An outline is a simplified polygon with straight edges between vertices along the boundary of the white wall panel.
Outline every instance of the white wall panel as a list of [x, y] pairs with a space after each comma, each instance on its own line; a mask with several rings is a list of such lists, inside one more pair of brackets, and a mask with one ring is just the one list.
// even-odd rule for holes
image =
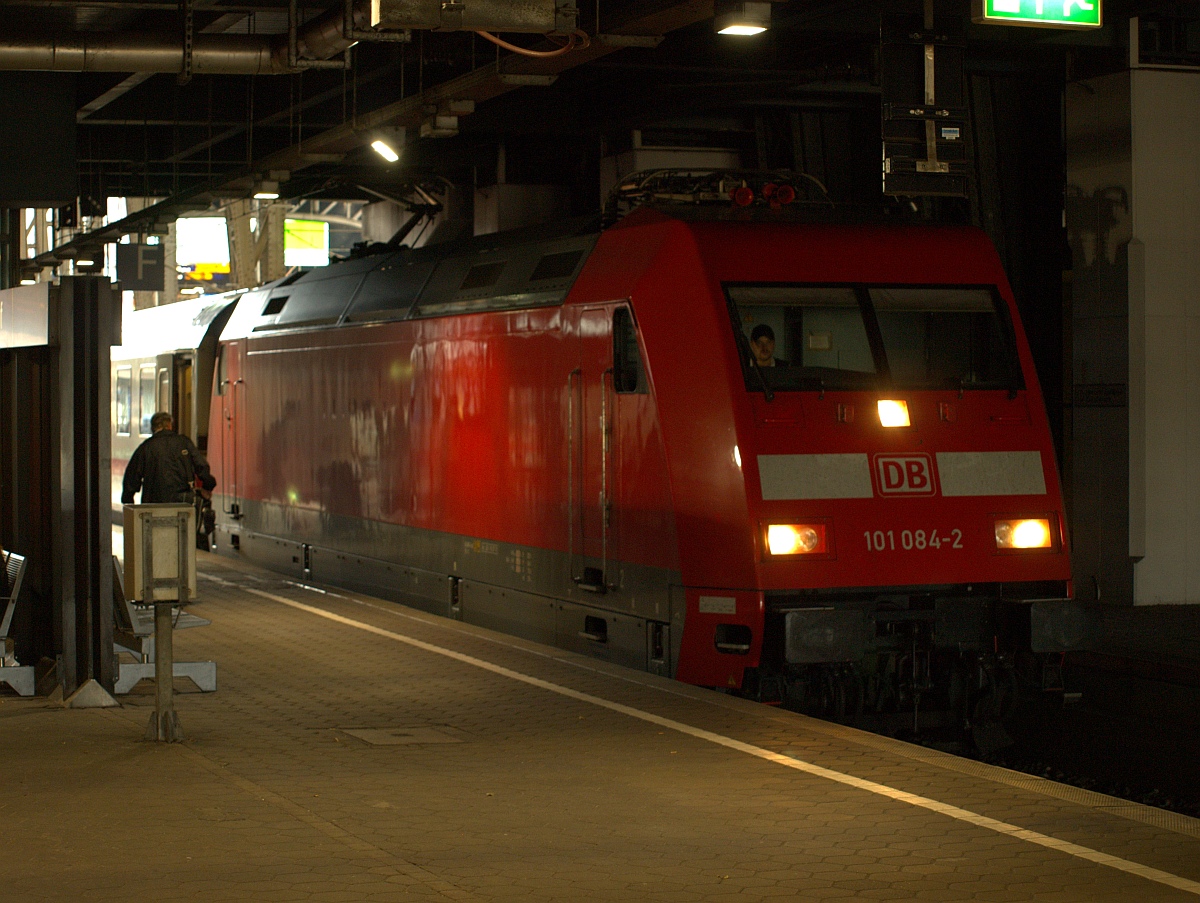
[[[1141, 266], [1130, 266], [1130, 361], [1131, 497], [1131, 552], [1145, 554], [1135, 567], [1134, 601], [1138, 604], [1200, 602], [1200, 394], [1200, 346], [1192, 337], [1200, 334], [1200, 115], [1200, 73], [1137, 69], [1131, 73], [1132, 199], [1133, 240], [1144, 255]], [[1144, 499], [1137, 498], [1144, 485]]]

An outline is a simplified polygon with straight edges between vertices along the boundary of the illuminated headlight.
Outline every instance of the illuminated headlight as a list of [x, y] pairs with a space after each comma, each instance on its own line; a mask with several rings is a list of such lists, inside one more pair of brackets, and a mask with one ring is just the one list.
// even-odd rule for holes
[[997, 548], [1002, 550], [1015, 549], [1048, 549], [1053, 547], [1053, 538], [1049, 518], [1035, 518], [1033, 519], [1004, 519], [995, 521], [995, 537]]
[[767, 546], [771, 555], [778, 556], [818, 553], [825, 552], [825, 524], [773, 525], [767, 527]]
[[877, 406], [880, 422], [883, 427], [910, 427], [910, 420], [907, 402], [903, 400], [878, 400]]

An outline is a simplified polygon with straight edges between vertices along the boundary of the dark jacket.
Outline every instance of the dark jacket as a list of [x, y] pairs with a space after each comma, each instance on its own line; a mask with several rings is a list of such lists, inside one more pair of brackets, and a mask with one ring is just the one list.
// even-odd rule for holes
[[133, 504], [135, 492], [141, 491], [141, 503], [173, 503], [190, 504], [194, 498], [194, 484], [197, 476], [203, 489], [211, 491], [217, 485], [206, 460], [189, 438], [164, 428], [140, 444], [131, 457], [124, 474], [122, 504]]

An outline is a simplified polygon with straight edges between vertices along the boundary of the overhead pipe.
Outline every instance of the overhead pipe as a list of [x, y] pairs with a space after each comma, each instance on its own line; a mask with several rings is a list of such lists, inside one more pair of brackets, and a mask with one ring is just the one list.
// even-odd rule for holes
[[[369, 21], [369, 11], [358, 7], [350, 14], [340, 7], [301, 28], [289, 28], [289, 35], [265, 36], [195, 33], [192, 38], [190, 69], [191, 75], [262, 75], [294, 73], [316, 62], [324, 63], [351, 46], [362, 37], [359, 27]], [[27, 70], [77, 72], [123, 72], [184, 73], [186, 68], [182, 35], [160, 34], [79, 33], [44, 37], [0, 37], [0, 70]], [[400, 34], [393, 40], [405, 40]], [[344, 64], [330, 62], [336, 68]]]
[[[46, 38], [0, 37], [0, 70], [30, 70], [76, 72], [129, 72], [182, 73], [184, 69], [184, 52], [180, 37], [171, 35], [99, 33], [76, 34]], [[274, 60], [275, 43], [251, 36], [197, 34], [193, 37], [192, 74], [265, 74], [281, 72]]]
[[[331, 35], [310, 26], [306, 29], [306, 34], [311, 33], [307, 49], [314, 55], [302, 58], [300, 48], [301, 42], [298, 23], [298, 0], [289, 0], [288, 5], [289, 28], [287, 36], [286, 65], [289, 71], [318, 68], [349, 68], [349, 57], [339, 64], [327, 59], [323, 53], [333, 48], [329, 56], [348, 49], [353, 43], [341, 41], [340, 29]], [[325, 16], [317, 21], [323, 25], [331, 17]], [[314, 53], [313, 43], [317, 47]]]

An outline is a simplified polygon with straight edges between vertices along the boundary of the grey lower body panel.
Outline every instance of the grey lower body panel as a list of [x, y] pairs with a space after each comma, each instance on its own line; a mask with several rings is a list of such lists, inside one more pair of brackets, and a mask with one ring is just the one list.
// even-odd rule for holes
[[[216, 545], [218, 553], [240, 555], [293, 578], [346, 587], [435, 614], [665, 676], [673, 676], [682, 639], [683, 611], [679, 572], [618, 561], [602, 562], [556, 551], [389, 524], [321, 515], [242, 501], [240, 520], [223, 519], [217, 526]], [[589, 592], [570, 578], [585, 567], [602, 569], [607, 576], [605, 591]]]
[[[461, 620], [508, 634], [587, 655], [628, 667], [670, 676], [670, 625], [603, 609], [463, 580], [460, 587]], [[657, 644], [654, 634], [656, 627], [662, 632]]]
[[975, 586], [962, 585], [888, 588], [842, 593], [827, 593], [820, 603], [768, 599], [768, 617], [783, 635], [782, 658], [789, 665], [854, 663], [875, 653], [895, 653], [915, 646], [961, 653], [992, 651], [998, 640], [1027, 643], [1032, 609], [1033, 652], [1067, 649], [1077, 642], [1080, 629], [1073, 606], [1064, 600], [1049, 599], [1031, 604], [1019, 595], [1007, 595], [1008, 590], [1038, 590], [1052, 587], [1019, 584]]
[[865, 612], [853, 609], [843, 610], [828, 608], [791, 610], [784, 614], [784, 626], [785, 660], [790, 664], [852, 662], [860, 660], [866, 654], [870, 633], [870, 626]]

